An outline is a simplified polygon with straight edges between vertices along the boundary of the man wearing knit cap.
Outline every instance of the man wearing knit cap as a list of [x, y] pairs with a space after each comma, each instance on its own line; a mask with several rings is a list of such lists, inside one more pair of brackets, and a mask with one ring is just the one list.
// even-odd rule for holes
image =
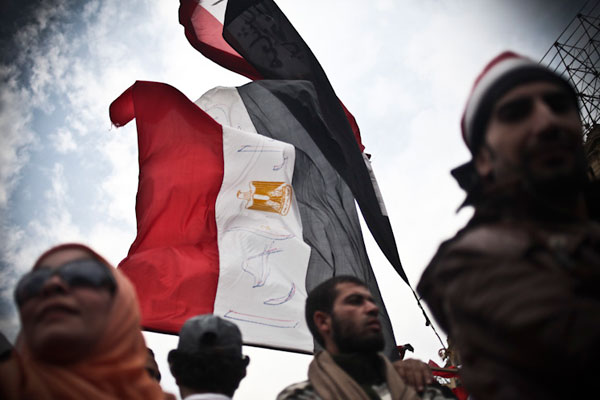
[[185, 322], [179, 334], [179, 341], [177, 349], [171, 351], [168, 356], [168, 360], [172, 374], [179, 388], [182, 399], [187, 400], [227, 400], [231, 399], [240, 382], [246, 376], [246, 368], [249, 363], [249, 357], [242, 355], [242, 338], [240, 330], [236, 325], [217, 316], [208, 314], [194, 317]]
[[472, 155], [472, 160], [451, 172], [467, 192], [466, 204], [474, 205], [475, 212], [469, 223], [450, 240], [442, 244], [421, 278], [417, 289], [440, 325], [455, 342], [463, 363], [461, 373], [464, 385], [476, 399], [554, 399], [579, 398], [595, 386], [597, 362], [600, 357], [600, 225], [589, 216], [598, 205], [589, 201], [588, 195], [592, 186], [587, 180], [581, 123], [576, 92], [563, 78], [539, 64], [511, 52], [506, 52], [492, 60], [476, 80], [462, 119], [463, 137]]

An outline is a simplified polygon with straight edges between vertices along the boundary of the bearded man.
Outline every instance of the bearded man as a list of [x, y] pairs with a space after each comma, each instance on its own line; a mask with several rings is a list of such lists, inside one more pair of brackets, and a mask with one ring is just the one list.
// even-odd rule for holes
[[477, 399], [551, 399], [580, 398], [595, 386], [597, 361], [600, 355], [600, 225], [592, 220], [591, 213], [599, 204], [591, 200], [594, 187], [588, 180], [577, 94], [571, 85], [556, 73], [537, 63], [511, 52], [505, 52], [492, 60], [476, 80], [462, 119], [463, 137], [472, 155], [472, 160], [452, 172], [467, 193], [466, 203], [474, 206], [475, 212], [468, 224], [452, 239], [442, 244], [422, 276], [417, 291], [427, 303], [437, 321], [454, 341], [462, 360], [461, 378], [468, 391]]
[[[417, 360], [397, 361], [393, 364], [380, 353], [384, 347], [384, 339], [379, 318], [379, 310], [367, 286], [360, 279], [350, 276], [336, 276], [320, 284], [309, 293], [306, 302], [305, 314], [308, 326], [315, 339], [324, 349], [316, 354], [309, 367], [307, 381], [288, 386], [278, 395], [277, 400], [298, 400], [341, 399], [351, 400], [386, 399], [400, 400], [425, 398], [430, 399], [454, 398], [451, 393], [445, 397], [439, 387], [431, 386], [432, 376], [427, 365]], [[421, 393], [422, 397], [417, 394], [417, 390]]]

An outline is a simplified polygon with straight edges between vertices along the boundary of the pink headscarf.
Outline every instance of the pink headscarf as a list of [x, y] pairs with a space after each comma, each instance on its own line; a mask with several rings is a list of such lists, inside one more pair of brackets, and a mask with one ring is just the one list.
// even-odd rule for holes
[[77, 249], [85, 251], [93, 258], [105, 264], [115, 278], [117, 289], [112, 301], [108, 323], [101, 338], [90, 350], [85, 358], [72, 364], [64, 365], [57, 365], [37, 360], [33, 355], [21, 332], [18, 337], [15, 351], [10, 359], [0, 363], [0, 399], [66, 399], [103, 400], [112, 399], [143, 400], [164, 399], [165, 395], [157, 382], [152, 379], [144, 368], [147, 355], [147, 350], [140, 326], [140, 313], [134, 288], [127, 278], [114, 268], [102, 257], [88, 247], [80, 244], [65, 244], [53, 248], [43, 254], [34, 265], [34, 269], [49, 255], [65, 249]]

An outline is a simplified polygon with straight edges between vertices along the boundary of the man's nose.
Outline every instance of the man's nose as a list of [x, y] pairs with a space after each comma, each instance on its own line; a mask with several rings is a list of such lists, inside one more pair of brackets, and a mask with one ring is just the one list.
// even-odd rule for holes
[[53, 275], [44, 282], [41, 293], [43, 296], [47, 296], [58, 293], [66, 293], [68, 289], [68, 285], [57, 275]]
[[555, 128], [560, 122], [560, 116], [540, 97], [536, 97], [533, 104], [532, 118], [533, 126], [533, 131], [537, 134], [541, 134], [549, 130], [549, 128]]
[[373, 302], [372, 301], [368, 301], [366, 304], [366, 309], [368, 314], [371, 315], [378, 315], [379, 311], [379, 309], [377, 305]]

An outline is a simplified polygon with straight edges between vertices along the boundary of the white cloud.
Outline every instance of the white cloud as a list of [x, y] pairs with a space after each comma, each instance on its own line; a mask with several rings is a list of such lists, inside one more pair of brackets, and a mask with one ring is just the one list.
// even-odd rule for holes
[[73, 220], [70, 210], [73, 205], [69, 193], [70, 189], [65, 176], [65, 166], [59, 163], [55, 163], [50, 170], [46, 171], [50, 183], [50, 187], [44, 194], [45, 202], [46, 206], [41, 214], [39, 218], [30, 220], [27, 226], [28, 235], [30, 235], [31, 240], [40, 243], [46, 244], [46, 248], [63, 242], [77, 241], [81, 241], [82, 237], [81, 230], [77, 222]]
[[72, 133], [68, 130], [64, 128], [59, 128], [55, 133], [51, 134], [49, 138], [51, 141], [54, 147], [58, 152], [63, 154], [77, 150], [77, 143], [74, 139]]
[[0, 66], [0, 104], [0, 210], [7, 208], [11, 194], [19, 179], [19, 173], [29, 160], [28, 155], [28, 148], [35, 143], [35, 137], [28, 125], [31, 119], [31, 113], [27, 106], [29, 99], [28, 93], [19, 89], [15, 76], [15, 69], [7, 66]]
[[92, 231], [87, 236], [88, 242], [98, 253], [103, 255], [115, 268], [122, 260], [126, 256], [131, 244], [135, 238], [135, 229], [124, 229], [120, 226], [109, 221], [110, 222], [99, 222], [92, 227]]
[[131, 228], [135, 227], [135, 216], [134, 212], [135, 200], [138, 182], [137, 147], [137, 134], [135, 130], [135, 126], [133, 125], [118, 129], [112, 129], [108, 133], [109, 137], [104, 143], [102, 147], [103, 154], [111, 168], [111, 172], [100, 185], [102, 192], [102, 196], [105, 200], [100, 211], [105, 213], [113, 219], [126, 221]]

